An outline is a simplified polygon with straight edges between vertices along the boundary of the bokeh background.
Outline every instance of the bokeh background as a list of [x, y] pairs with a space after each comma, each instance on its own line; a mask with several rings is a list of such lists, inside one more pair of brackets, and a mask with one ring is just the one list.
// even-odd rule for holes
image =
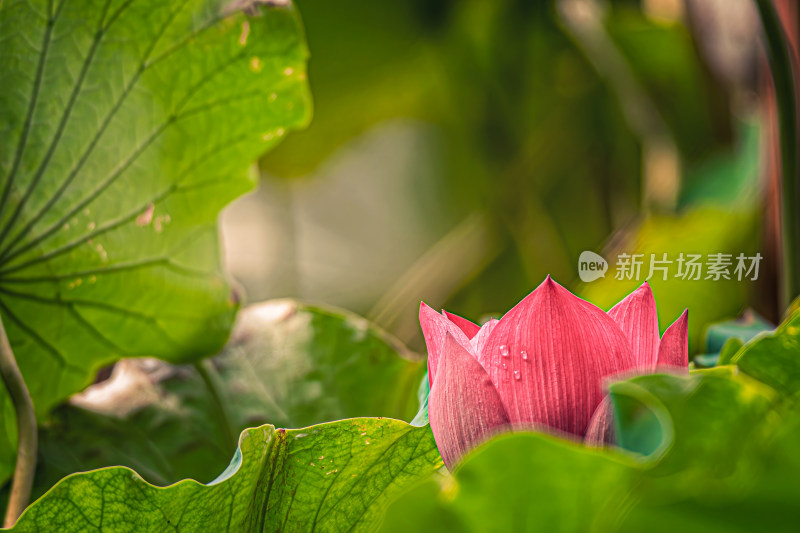
[[[505, 312], [549, 275], [575, 292], [607, 309], [638, 284], [614, 280], [614, 259], [618, 253], [761, 253], [763, 257], [757, 282], [651, 280], [658, 303], [662, 330], [688, 306], [692, 352], [703, 352], [706, 325], [753, 309], [771, 322], [779, 319], [776, 282], [777, 256], [776, 128], [771, 83], [754, 5], [748, 0], [549, 0], [365, 2], [361, 0], [298, 0], [312, 55], [309, 77], [315, 101], [315, 116], [308, 130], [293, 134], [260, 161], [260, 190], [233, 203], [222, 216], [227, 265], [251, 303], [281, 296], [340, 306], [366, 316], [415, 348], [422, 348], [416, 313], [420, 299], [477, 321]], [[607, 278], [585, 285], [577, 277], [578, 255], [586, 249], [601, 253], [612, 263]], [[777, 3], [784, 17], [794, 25], [796, 18], [792, 2]]]
[[[503, 314], [550, 275], [569, 289], [607, 310], [644, 280], [615, 281], [613, 264], [618, 253], [763, 255], [757, 281], [652, 279], [662, 331], [688, 307], [691, 355], [699, 366], [713, 363], [728, 337], [748, 337], [779, 322], [783, 311], [778, 296], [778, 151], [775, 101], [758, 18], [752, 0], [407, 0], [403, 2], [297, 0], [312, 57], [308, 76], [314, 100], [314, 119], [306, 130], [292, 133], [255, 165], [260, 187], [227, 207], [220, 216], [225, 262], [244, 303], [229, 343], [221, 353], [196, 365], [175, 365], [149, 358], [124, 359], [101, 370], [94, 384], [57, 408], [40, 426], [40, 447], [34, 499], [70, 473], [112, 465], [130, 466], [151, 483], [165, 485], [187, 478], [210, 482], [228, 465], [241, 430], [263, 423], [291, 429], [356, 416], [380, 416], [411, 420], [419, 407], [417, 388], [425, 372], [424, 345], [417, 318], [420, 300], [479, 322]], [[578, 257], [586, 249], [603, 255], [611, 264], [605, 278], [585, 284], [578, 279]], [[775, 0], [797, 57], [799, 12], [794, 0]], [[0, 490], [0, 511], [6, 500], [7, 483]]]

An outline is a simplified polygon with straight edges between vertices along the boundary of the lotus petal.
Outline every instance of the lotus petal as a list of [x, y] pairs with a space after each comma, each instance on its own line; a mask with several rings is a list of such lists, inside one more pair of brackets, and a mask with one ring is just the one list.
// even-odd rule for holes
[[542, 284], [503, 317], [490, 334], [478, 358], [489, 374], [502, 400], [512, 424], [523, 426], [547, 426], [583, 438], [591, 416], [604, 397], [601, 385], [604, 377], [632, 369], [635, 363], [628, 340], [614, 320], [599, 308], [575, 296], [548, 277]]
[[591, 418], [586, 433], [584, 441], [587, 446], [598, 447], [603, 447], [607, 445], [614, 444], [616, 438], [614, 420], [613, 404], [609, 396], [605, 396], [603, 400], [597, 408]]
[[688, 310], [687, 308], [676, 321], [667, 328], [660, 342], [657, 360], [657, 369], [668, 368], [685, 370], [688, 369]]
[[440, 453], [448, 469], [452, 470], [461, 456], [493, 435], [509, 429], [509, 417], [497, 392], [488, 374], [478, 362], [451, 334], [447, 332], [439, 362], [438, 374], [429, 396], [429, 421]]
[[470, 348], [470, 341], [460, 328], [443, 315], [437, 312], [423, 302], [421, 302], [419, 314], [419, 318], [428, 353], [428, 369], [429, 383], [432, 389], [437, 369], [438, 363], [446, 333], [450, 332], [457, 341], [466, 348]]
[[656, 302], [649, 284], [645, 282], [607, 312], [617, 323], [628, 339], [638, 368], [642, 370], [651, 371], [655, 369], [660, 340]]
[[468, 339], [472, 339], [479, 331], [481, 327], [474, 323], [462, 317], [443, 310], [443, 313], [447, 318], [461, 329]]
[[472, 348], [472, 353], [476, 355], [480, 362], [480, 357], [479, 355], [482, 351], [485, 344], [489, 337], [489, 335], [494, 328], [500, 321], [496, 319], [491, 319], [482, 326], [480, 330], [470, 341]]

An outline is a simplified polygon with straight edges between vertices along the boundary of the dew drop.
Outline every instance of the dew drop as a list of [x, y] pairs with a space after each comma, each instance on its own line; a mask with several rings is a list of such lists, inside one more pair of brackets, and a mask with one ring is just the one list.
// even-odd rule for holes
[[507, 345], [501, 345], [499, 348], [501, 356], [506, 357], [510, 356], [509, 355], [509, 350]]
[[524, 360], [528, 360], [528, 355], [527, 351], [523, 350], [520, 353], [522, 359]]
[[521, 380], [521, 375], [520, 371], [514, 371], [514, 376], [515, 380]]
[[505, 370], [507, 369], [507, 366], [504, 362], [502, 365], [502, 369]]

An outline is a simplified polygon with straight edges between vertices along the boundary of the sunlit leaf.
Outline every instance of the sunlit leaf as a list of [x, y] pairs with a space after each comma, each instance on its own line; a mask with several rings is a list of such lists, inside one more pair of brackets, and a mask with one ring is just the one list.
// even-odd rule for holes
[[218, 479], [206, 486], [188, 479], [165, 488], [153, 487], [128, 468], [115, 467], [69, 476], [26, 510], [12, 531], [49, 531], [72, 532], [105, 529], [117, 532], [160, 531], [166, 530], [231, 532], [250, 531], [368, 531], [374, 529], [388, 500], [394, 495], [440, 468], [442, 463], [428, 426], [414, 427], [398, 420], [367, 418], [344, 420], [296, 430], [276, 429], [269, 425], [245, 431], [240, 438], [240, 447], [229, 467]]

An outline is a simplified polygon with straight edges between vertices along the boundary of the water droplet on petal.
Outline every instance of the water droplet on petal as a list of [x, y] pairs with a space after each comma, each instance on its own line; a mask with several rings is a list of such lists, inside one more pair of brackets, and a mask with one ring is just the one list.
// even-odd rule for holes
[[514, 378], [517, 380], [521, 380], [521, 375], [520, 371], [514, 371]]
[[506, 357], [510, 356], [509, 355], [509, 350], [507, 345], [501, 345], [499, 348], [501, 356]]
[[503, 370], [506, 370], [507, 368], [507, 366], [504, 362], [502, 365]]
[[520, 353], [522, 359], [524, 360], [528, 360], [528, 355], [527, 351], [523, 350]]

